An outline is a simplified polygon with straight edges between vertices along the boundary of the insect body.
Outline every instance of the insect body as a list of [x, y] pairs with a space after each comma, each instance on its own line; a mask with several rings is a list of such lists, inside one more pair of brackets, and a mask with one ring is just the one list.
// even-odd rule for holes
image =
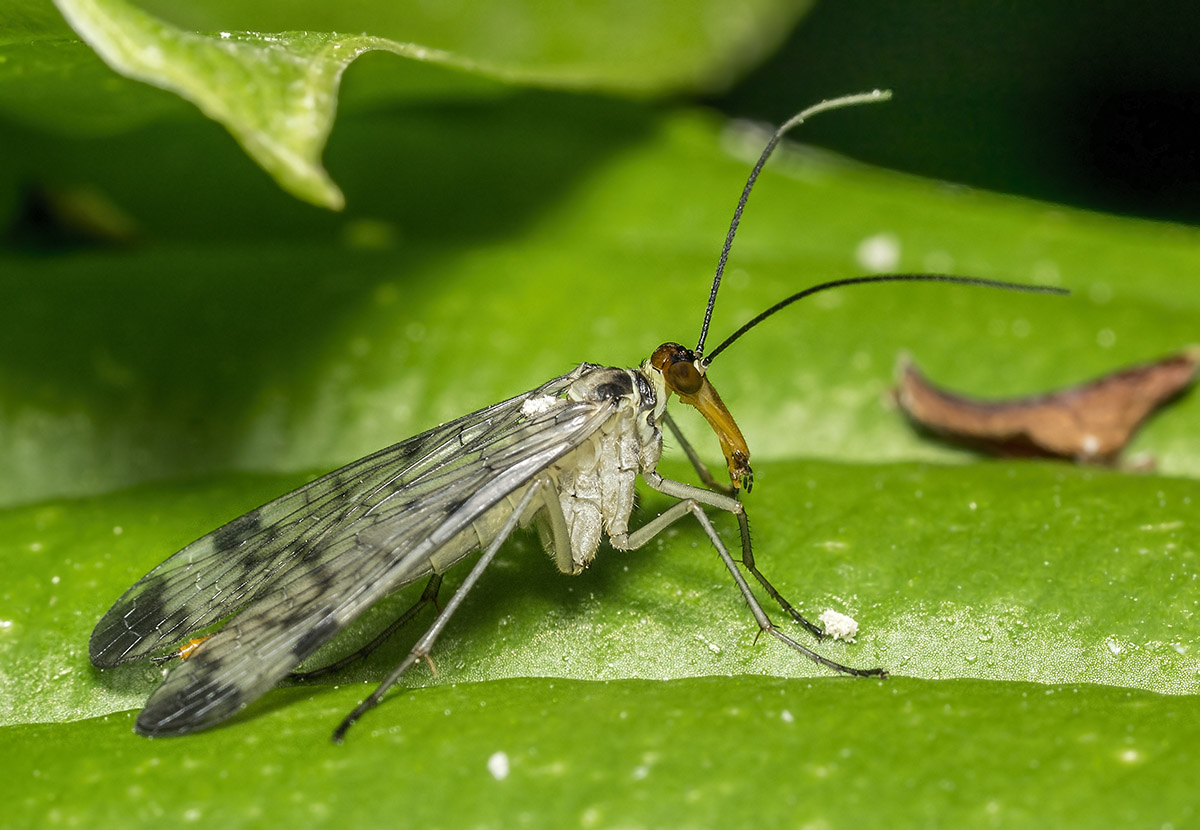
[[[772, 624], [706, 513], [708, 507], [736, 515], [741, 533], [741, 565], [794, 620], [819, 637], [822, 629], [802, 617], [756, 568], [740, 492], [753, 484], [747, 443], [705, 374], [713, 358], [754, 325], [805, 295], [839, 285], [894, 280], [960, 282], [1021, 289], [1010, 284], [935, 275], [860, 277], [817, 286], [776, 303], [704, 357], [704, 340], [724, 265], [744, 205], [759, 170], [784, 132], [818, 111], [887, 97], [873, 93], [830, 101], [800, 113], [776, 132], [746, 185], [721, 256], [698, 348], [664, 343], [639, 368], [625, 369], [586, 364], [533, 390], [458, 419], [352, 463], [235, 520], [192, 543], [147, 574], [116, 602], [93, 630], [89, 651], [93, 663], [104, 668], [142, 657], [181, 658], [137, 718], [136, 731], [151, 736], [184, 734], [217, 725], [266, 692], [381, 598], [424, 577], [430, 581], [419, 602], [367, 649], [434, 600], [444, 571], [477, 549], [484, 550], [457, 591], [401, 664], [333, 733], [337, 741], [432, 645], [509, 536], [518, 527], [534, 523], [560, 571], [577, 574], [591, 563], [605, 537], [615, 549], [638, 549], [672, 523], [690, 514], [698, 521], [735, 580], [761, 628], [821, 665], [856, 676], [886, 676], [882, 669], [859, 670], [830, 661]], [[665, 411], [672, 394], [699, 410], [716, 433], [728, 466], [730, 485], [717, 485]], [[668, 480], [657, 472], [665, 427], [675, 433], [707, 487]], [[652, 488], [678, 500], [661, 515], [631, 530], [637, 476]]]

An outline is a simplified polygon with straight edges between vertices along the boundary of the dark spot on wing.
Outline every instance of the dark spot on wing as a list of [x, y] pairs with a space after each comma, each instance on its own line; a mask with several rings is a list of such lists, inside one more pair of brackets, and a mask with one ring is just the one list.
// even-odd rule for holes
[[144, 636], [154, 629], [167, 617], [166, 584], [160, 580], [150, 584], [137, 596], [132, 600], [130, 610], [125, 616], [125, 620], [129, 626]]
[[[173, 694], [165, 696], [153, 695], [136, 720], [135, 731], [144, 736], [155, 737], [187, 734], [212, 725], [230, 716], [245, 704], [245, 695], [239, 687], [230, 682], [210, 682], [186, 687]], [[216, 673], [220, 667], [220, 661], [215, 661], [209, 668], [211, 673]]]
[[254, 546], [241, 555], [238, 570], [244, 575], [250, 574], [257, 571], [276, 555], [276, 551], [269, 545], [270, 539], [264, 539], [261, 543]]
[[235, 548], [257, 533], [262, 527], [261, 510], [255, 509], [221, 527], [213, 533], [213, 540], [214, 550], [219, 552]]
[[167, 616], [163, 582], [153, 582], [138, 595], [128, 600], [123, 597], [107, 613], [94, 630], [89, 642], [89, 654], [92, 664], [101, 667], [111, 667], [132, 659], [138, 655], [125, 655], [146, 637], [157, 633], [156, 628]]
[[106, 668], [118, 665], [128, 659], [123, 656], [143, 638], [122, 628], [114, 629], [114, 625], [109, 624], [94, 630], [89, 642], [89, 654], [92, 664], [101, 668]]
[[302, 660], [310, 655], [335, 635], [338, 631], [339, 627], [335, 619], [331, 617], [327, 617], [313, 627], [298, 639], [292, 649], [297, 661]]

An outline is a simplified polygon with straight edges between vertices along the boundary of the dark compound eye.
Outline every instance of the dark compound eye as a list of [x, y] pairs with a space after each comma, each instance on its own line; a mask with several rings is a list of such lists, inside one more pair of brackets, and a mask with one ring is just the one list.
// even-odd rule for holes
[[680, 395], [696, 395], [703, 385], [703, 377], [694, 364], [696, 357], [694, 352], [676, 343], [664, 343], [653, 354], [650, 361], [652, 366], [662, 372], [669, 388]]
[[692, 363], [680, 361], [672, 364], [667, 368], [667, 380], [669, 385], [679, 393], [687, 395], [694, 395], [700, 390], [703, 380], [701, 375]]

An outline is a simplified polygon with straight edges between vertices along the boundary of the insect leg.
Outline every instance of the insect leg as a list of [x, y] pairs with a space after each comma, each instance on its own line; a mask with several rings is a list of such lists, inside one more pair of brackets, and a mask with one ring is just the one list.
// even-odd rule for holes
[[804, 618], [765, 577], [757, 568], [752, 550], [749, 522], [742, 503], [734, 496], [715, 492], [665, 478], [653, 471], [644, 471], [643, 478], [656, 490], [681, 499], [690, 499], [734, 514], [738, 519], [741, 538], [742, 560], [747, 569], [787, 614], [818, 638], [824, 638], [823, 629]]
[[435, 574], [427, 583], [420, 598], [409, 608], [368, 643], [354, 652], [320, 668], [308, 671], [294, 671], [289, 674], [290, 679], [301, 681], [308, 681], [336, 672], [353, 663], [368, 656], [385, 642], [398, 630], [410, 621], [429, 604], [436, 604], [437, 595], [443, 578], [441, 574]]
[[455, 612], [494, 558], [500, 547], [517, 527], [523, 515], [546, 484], [545, 480], [537, 479], [532, 482], [506, 522], [487, 547], [436, 620], [414, 646], [406, 657], [378, 687], [351, 712], [333, 732], [332, 739], [335, 743], [342, 743], [349, 728], [365, 713], [379, 704], [385, 694], [403, 675], [414, 664], [429, 655], [434, 644]]
[[747, 514], [743, 511], [737, 513], [742, 543], [742, 564], [785, 612], [819, 639], [823, 639], [825, 635], [821, 627], [809, 621], [798, 612], [765, 577], [756, 567], [751, 544], [749, 524]]
[[732, 488], [728, 483], [717, 480], [693, 448], [675, 422], [668, 413], [664, 412], [660, 419], [670, 430], [696, 471], [702, 483], [709, 489], [728, 495], [732, 495]]
[[[643, 478], [656, 490], [682, 499], [662, 514], [633, 532], [611, 540], [614, 547], [629, 550], [641, 547], [668, 526], [689, 513], [696, 517], [736, 582], [761, 629], [775, 637], [818, 664], [838, 672], [856, 676], [888, 677], [886, 670], [879, 668], [863, 670], [841, 664], [827, 658], [794, 640], [774, 625], [753, 593], [701, 505], [706, 504], [744, 516], [742, 504], [735, 499], [665, 478], [653, 471], [643, 471]], [[744, 524], [744, 548], [748, 548], [748, 524]]]

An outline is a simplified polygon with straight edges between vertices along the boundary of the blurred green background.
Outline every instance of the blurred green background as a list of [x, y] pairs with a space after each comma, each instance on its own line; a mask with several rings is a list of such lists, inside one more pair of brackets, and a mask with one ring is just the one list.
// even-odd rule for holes
[[884, 86], [896, 89], [897, 100], [886, 129], [863, 129], [832, 118], [813, 123], [803, 137], [865, 161], [926, 176], [1103, 211], [1193, 222], [1200, 216], [1200, 62], [1195, 58], [1200, 16], [1195, 4], [1173, 1], [1146, 5], [1099, 1], [950, 3], [922, 0], [900, 3], [868, 0], [850, 3], [819, 3], [772, 56], [714, 103], [728, 113], [778, 122], [789, 115], [798, 101], [820, 98], [832, 90]]

